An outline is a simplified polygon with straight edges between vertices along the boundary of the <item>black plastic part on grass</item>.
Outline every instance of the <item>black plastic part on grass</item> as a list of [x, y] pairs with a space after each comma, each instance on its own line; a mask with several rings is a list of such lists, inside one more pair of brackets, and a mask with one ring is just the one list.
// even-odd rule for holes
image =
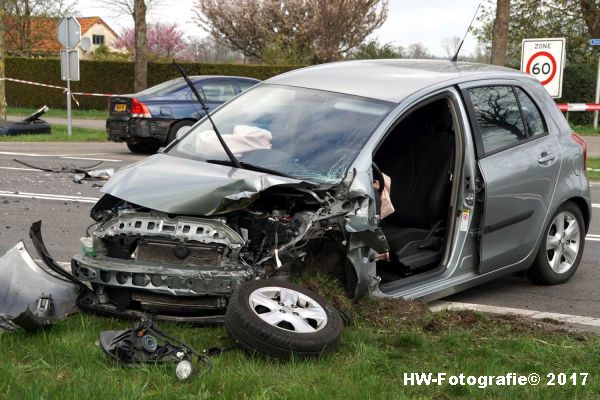
[[[343, 322], [339, 312], [330, 305], [328, 301], [311, 291], [285, 281], [266, 279], [248, 281], [236, 289], [232, 295], [225, 316], [225, 326], [229, 335], [245, 350], [251, 353], [257, 353], [286, 360], [294, 358], [298, 359], [318, 356], [335, 351], [339, 342], [343, 326]], [[251, 293], [257, 289], [270, 286], [286, 288], [300, 292], [313, 299], [324, 309], [327, 316], [327, 324], [320, 330], [310, 333], [301, 333], [285, 330], [269, 324], [261, 319], [250, 306], [249, 297]]]
[[42, 120], [38, 120], [34, 122], [16, 122], [0, 121], [0, 136], [12, 136], [28, 134], [51, 134], [51, 128], [50, 124]]

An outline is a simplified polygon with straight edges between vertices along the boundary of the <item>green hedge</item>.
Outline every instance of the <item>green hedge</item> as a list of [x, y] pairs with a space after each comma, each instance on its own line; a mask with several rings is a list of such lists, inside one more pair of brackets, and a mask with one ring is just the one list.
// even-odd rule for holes
[[[133, 93], [133, 63], [126, 62], [80, 61], [80, 82], [72, 82], [72, 91], [77, 92], [85, 92], [118, 94]], [[59, 59], [6, 58], [6, 77], [50, 84], [65, 87], [65, 82], [60, 80], [60, 64]], [[16, 107], [40, 107], [44, 105], [54, 108], [66, 108], [66, 98], [61, 90], [41, 87], [12, 82], [6, 82], [6, 96], [8, 105]], [[183, 64], [190, 75], [221, 75], [244, 76], [263, 80], [295, 68], [297, 66], [281, 66], [234, 64]], [[148, 85], [151, 86], [179, 76], [172, 64], [160, 63], [149, 63], [148, 68]], [[80, 109], [107, 109], [107, 98], [83, 96], [77, 96]]]
[[[596, 66], [585, 64], [571, 64], [565, 66], [563, 81], [563, 96], [556, 102], [565, 103], [588, 103], [594, 101], [596, 81]], [[587, 124], [591, 123], [593, 117], [593, 113], [587, 112], [573, 112], [569, 114], [569, 121], [575, 124]]]

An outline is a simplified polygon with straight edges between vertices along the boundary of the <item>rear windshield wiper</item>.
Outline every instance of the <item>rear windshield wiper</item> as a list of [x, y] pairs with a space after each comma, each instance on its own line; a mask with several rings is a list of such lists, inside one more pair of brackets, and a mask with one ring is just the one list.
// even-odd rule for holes
[[[241, 161], [240, 164], [243, 169], [253, 170], [259, 172], [263, 172], [271, 174], [288, 178], [298, 179], [290, 175], [276, 170], [264, 167]], [[205, 162], [213, 164], [225, 165], [230, 166], [235, 166], [231, 161], [225, 160], [206, 160]]]

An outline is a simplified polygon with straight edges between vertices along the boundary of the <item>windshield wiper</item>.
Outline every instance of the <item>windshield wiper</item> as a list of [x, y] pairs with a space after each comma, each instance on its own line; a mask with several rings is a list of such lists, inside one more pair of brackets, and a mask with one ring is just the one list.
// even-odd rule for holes
[[[205, 103], [199, 94], [197, 90], [189, 78], [183, 67], [174, 60], [173, 59], [173, 63], [179, 71], [195, 96], [199, 102], [201, 106], [212, 126], [213, 130], [231, 162], [234, 166], [238, 168], [242, 168], [241, 164], [234, 155], [229, 148], [225, 142], [221, 134], [212, 119], [210, 115], [209, 110]], [[199, 89], [203, 91], [202, 87]]]
[[[271, 174], [288, 178], [298, 179], [290, 175], [276, 170], [265, 167], [260, 166], [245, 162], [241, 161], [239, 169], [240, 168], [257, 171], [258, 172], [263, 172]], [[231, 161], [221, 160], [206, 160], [205, 162], [213, 164], [226, 165], [230, 166], [233, 164]]]

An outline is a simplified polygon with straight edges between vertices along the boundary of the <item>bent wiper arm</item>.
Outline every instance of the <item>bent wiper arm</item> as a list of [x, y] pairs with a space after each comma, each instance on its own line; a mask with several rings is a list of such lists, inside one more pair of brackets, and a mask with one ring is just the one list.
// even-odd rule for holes
[[[242, 161], [240, 163], [243, 169], [252, 170], [259, 172], [263, 172], [279, 176], [288, 178], [297, 179], [297, 178], [282, 172], [272, 169], [248, 163]], [[230, 165], [231, 162], [223, 160], [205, 160], [205, 162], [213, 164], [226, 165]]]
[[221, 134], [215, 124], [210, 115], [209, 110], [206, 104], [189, 78], [183, 67], [174, 60], [173, 59], [173, 63], [183, 77], [189, 87], [199, 102], [201, 106], [212, 126], [213, 130], [231, 162], [236, 168], [242, 168], [242, 166], [226, 144]]

